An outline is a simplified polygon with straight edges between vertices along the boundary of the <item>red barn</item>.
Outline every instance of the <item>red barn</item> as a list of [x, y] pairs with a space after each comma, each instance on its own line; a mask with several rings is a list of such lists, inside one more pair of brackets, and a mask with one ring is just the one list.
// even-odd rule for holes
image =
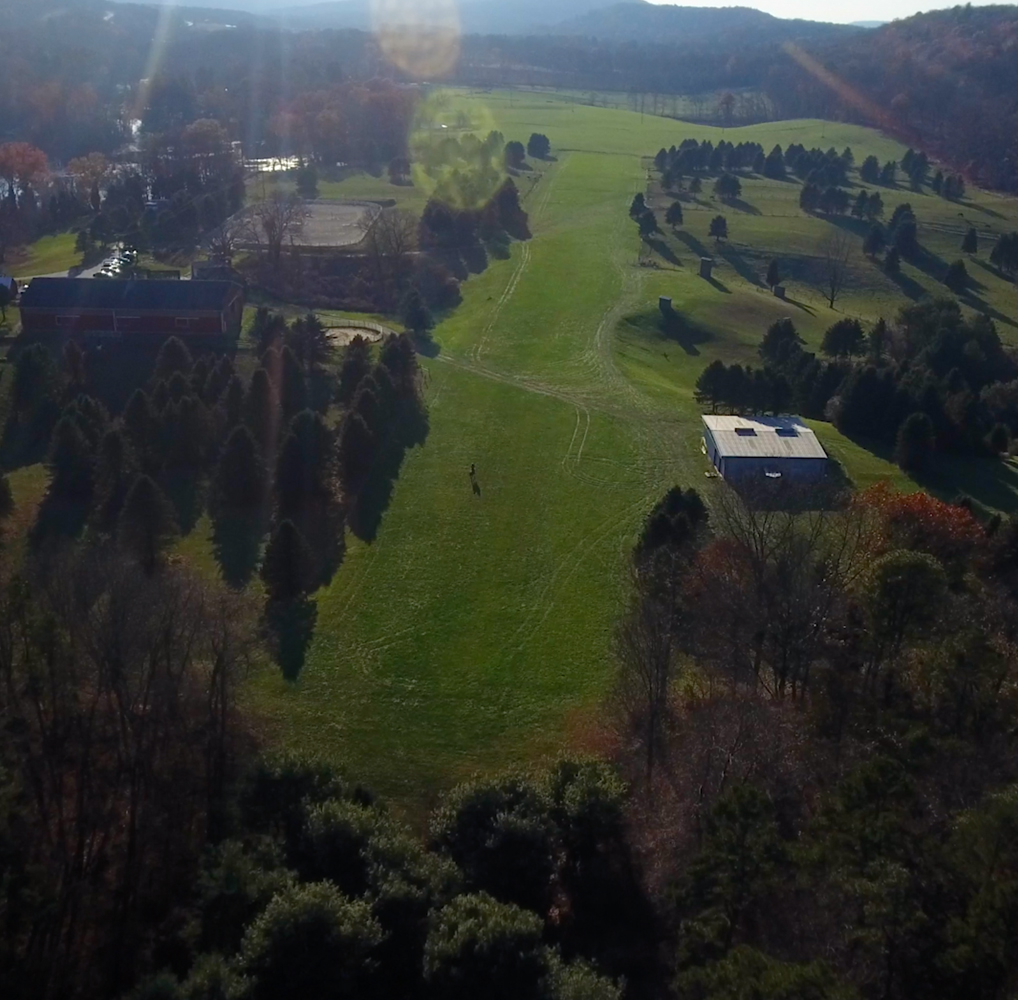
[[244, 302], [243, 288], [230, 281], [119, 280], [58, 278], [34, 278], [21, 296], [20, 309], [23, 329], [29, 333], [64, 333], [84, 338], [155, 339], [162, 340], [171, 335], [195, 339], [239, 336]]

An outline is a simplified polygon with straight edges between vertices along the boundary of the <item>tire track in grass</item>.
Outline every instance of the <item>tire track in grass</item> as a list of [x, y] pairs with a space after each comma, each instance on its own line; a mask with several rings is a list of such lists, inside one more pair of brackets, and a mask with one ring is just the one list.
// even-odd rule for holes
[[[480, 363], [483, 358], [484, 350], [492, 330], [497, 322], [504, 307], [514, 294], [520, 280], [530, 261], [532, 240], [521, 241], [521, 257], [505, 289], [493, 309], [490, 318], [477, 342], [469, 354], [473, 361]], [[565, 160], [540, 178], [547, 181], [534, 214], [535, 224], [543, 219], [549, 202], [554, 182], [565, 165]]]
[[529, 262], [531, 255], [529, 241], [525, 241], [520, 244], [522, 248], [520, 259], [503, 292], [493, 309], [489, 320], [470, 353], [471, 359], [479, 364], [482, 360], [484, 349], [490, 334], [500, 315], [502, 310], [514, 293], [521, 277]]

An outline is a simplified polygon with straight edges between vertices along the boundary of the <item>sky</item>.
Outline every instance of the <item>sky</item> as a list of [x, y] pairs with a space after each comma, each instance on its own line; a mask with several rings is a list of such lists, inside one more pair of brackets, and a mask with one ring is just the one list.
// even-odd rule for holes
[[[923, 3], [916, 0], [825, 0], [821, 2], [814, 0], [692, 0], [690, 6], [718, 7], [745, 6], [756, 8], [778, 17], [847, 23], [862, 21], [888, 21], [913, 15], [920, 12], [957, 6], [956, 0], [946, 0]], [[973, 6], [983, 5], [976, 0]]]

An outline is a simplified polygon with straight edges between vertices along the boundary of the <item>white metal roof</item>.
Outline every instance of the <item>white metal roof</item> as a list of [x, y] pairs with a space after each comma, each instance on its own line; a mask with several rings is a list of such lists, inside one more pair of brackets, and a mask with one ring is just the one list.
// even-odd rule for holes
[[733, 415], [702, 415], [703, 424], [710, 432], [721, 455], [727, 457], [784, 458], [806, 458], [815, 459], [828, 457], [813, 431], [799, 417], [745, 417]]

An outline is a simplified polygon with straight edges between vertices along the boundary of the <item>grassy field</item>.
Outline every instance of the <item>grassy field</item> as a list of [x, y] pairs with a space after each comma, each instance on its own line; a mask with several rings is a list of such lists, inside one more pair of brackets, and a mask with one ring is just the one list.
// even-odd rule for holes
[[10, 273], [15, 277], [26, 277], [67, 271], [81, 264], [81, 255], [75, 248], [76, 233], [66, 232], [55, 235], [42, 237], [24, 249], [10, 264]]
[[[610, 678], [610, 633], [623, 594], [624, 560], [644, 515], [665, 489], [678, 482], [710, 489], [691, 389], [698, 374], [713, 358], [754, 360], [759, 338], [772, 319], [791, 313], [810, 345], [838, 315], [890, 316], [919, 289], [937, 288], [936, 275], [905, 267], [905, 282], [896, 286], [858, 254], [850, 288], [833, 314], [807, 281], [789, 280], [790, 303], [780, 303], [761, 284], [768, 257], [788, 258], [790, 271], [811, 254], [830, 223], [801, 215], [796, 183], [745, 181], [741, 209], [727, 211], [732, 239], [721, 251], [713, 284], [697, 278], [695, 264], [716, 207], [707, 195], [687, 209], [687, 226], [649, 265], [627, 211], [632, 195], [649, 184], [646, 156], [687, 136], [720, 138], [721, 130], [558, 100], [553, 95], [458, 94], [471, 119], [525, 141], [533, 130], [549, 134], [556, 159], [519, 180], [535, 237], [463, 284], [464, 303], [434, 331], [438, 355], [425, 361], [431, 427], [426, 443], [407, 456], [377, 536], [370, 544], [349, 537], [345, 560], [330, 586], [317, 594], [317, 626], [305, 669], [295, 684], [265, 671], [252, 684], [252, 699], [268, 733], [289, 745], [327, 753], [411, 809], [429, 803], [442, 788], [470, 773], [588, 745]], [[889, 214], [897, 200], [911, 200], [920, 221], [920, 238], [933, 254], [950, 261], [970, 220], [979, 226], [984, 260], [992, 232], [1014, 227], [1017, 210], [1007, 201], [979, 192], [961, 206], [903, 191], [885, 194]], [[727, 131], [726, 139], [853, 148], [858, 163], [871, 151], [884, 159], [904, 153], [900, 145], [866, 129], [816, 122], [788, 122]], [[818, 435], [860, 487], [888, 478], [906, 489], [916, 485], [880, 456], [817, 422]], [[999, 315], [1002, 336], [1015, 342], [1016, 290], [974, 264], [981, 300]], [[670, 294], [697, 334], [682, 344], [662, 338], [656, 323], [659, 294]], [[984, 493], [983, 501], [1007, 507], [1009, 466], [999, 465]], [[329, 193], [369, 196], [351, 177]], [[481, 495], [473, 493], [467, 471], [476, 463]]]

